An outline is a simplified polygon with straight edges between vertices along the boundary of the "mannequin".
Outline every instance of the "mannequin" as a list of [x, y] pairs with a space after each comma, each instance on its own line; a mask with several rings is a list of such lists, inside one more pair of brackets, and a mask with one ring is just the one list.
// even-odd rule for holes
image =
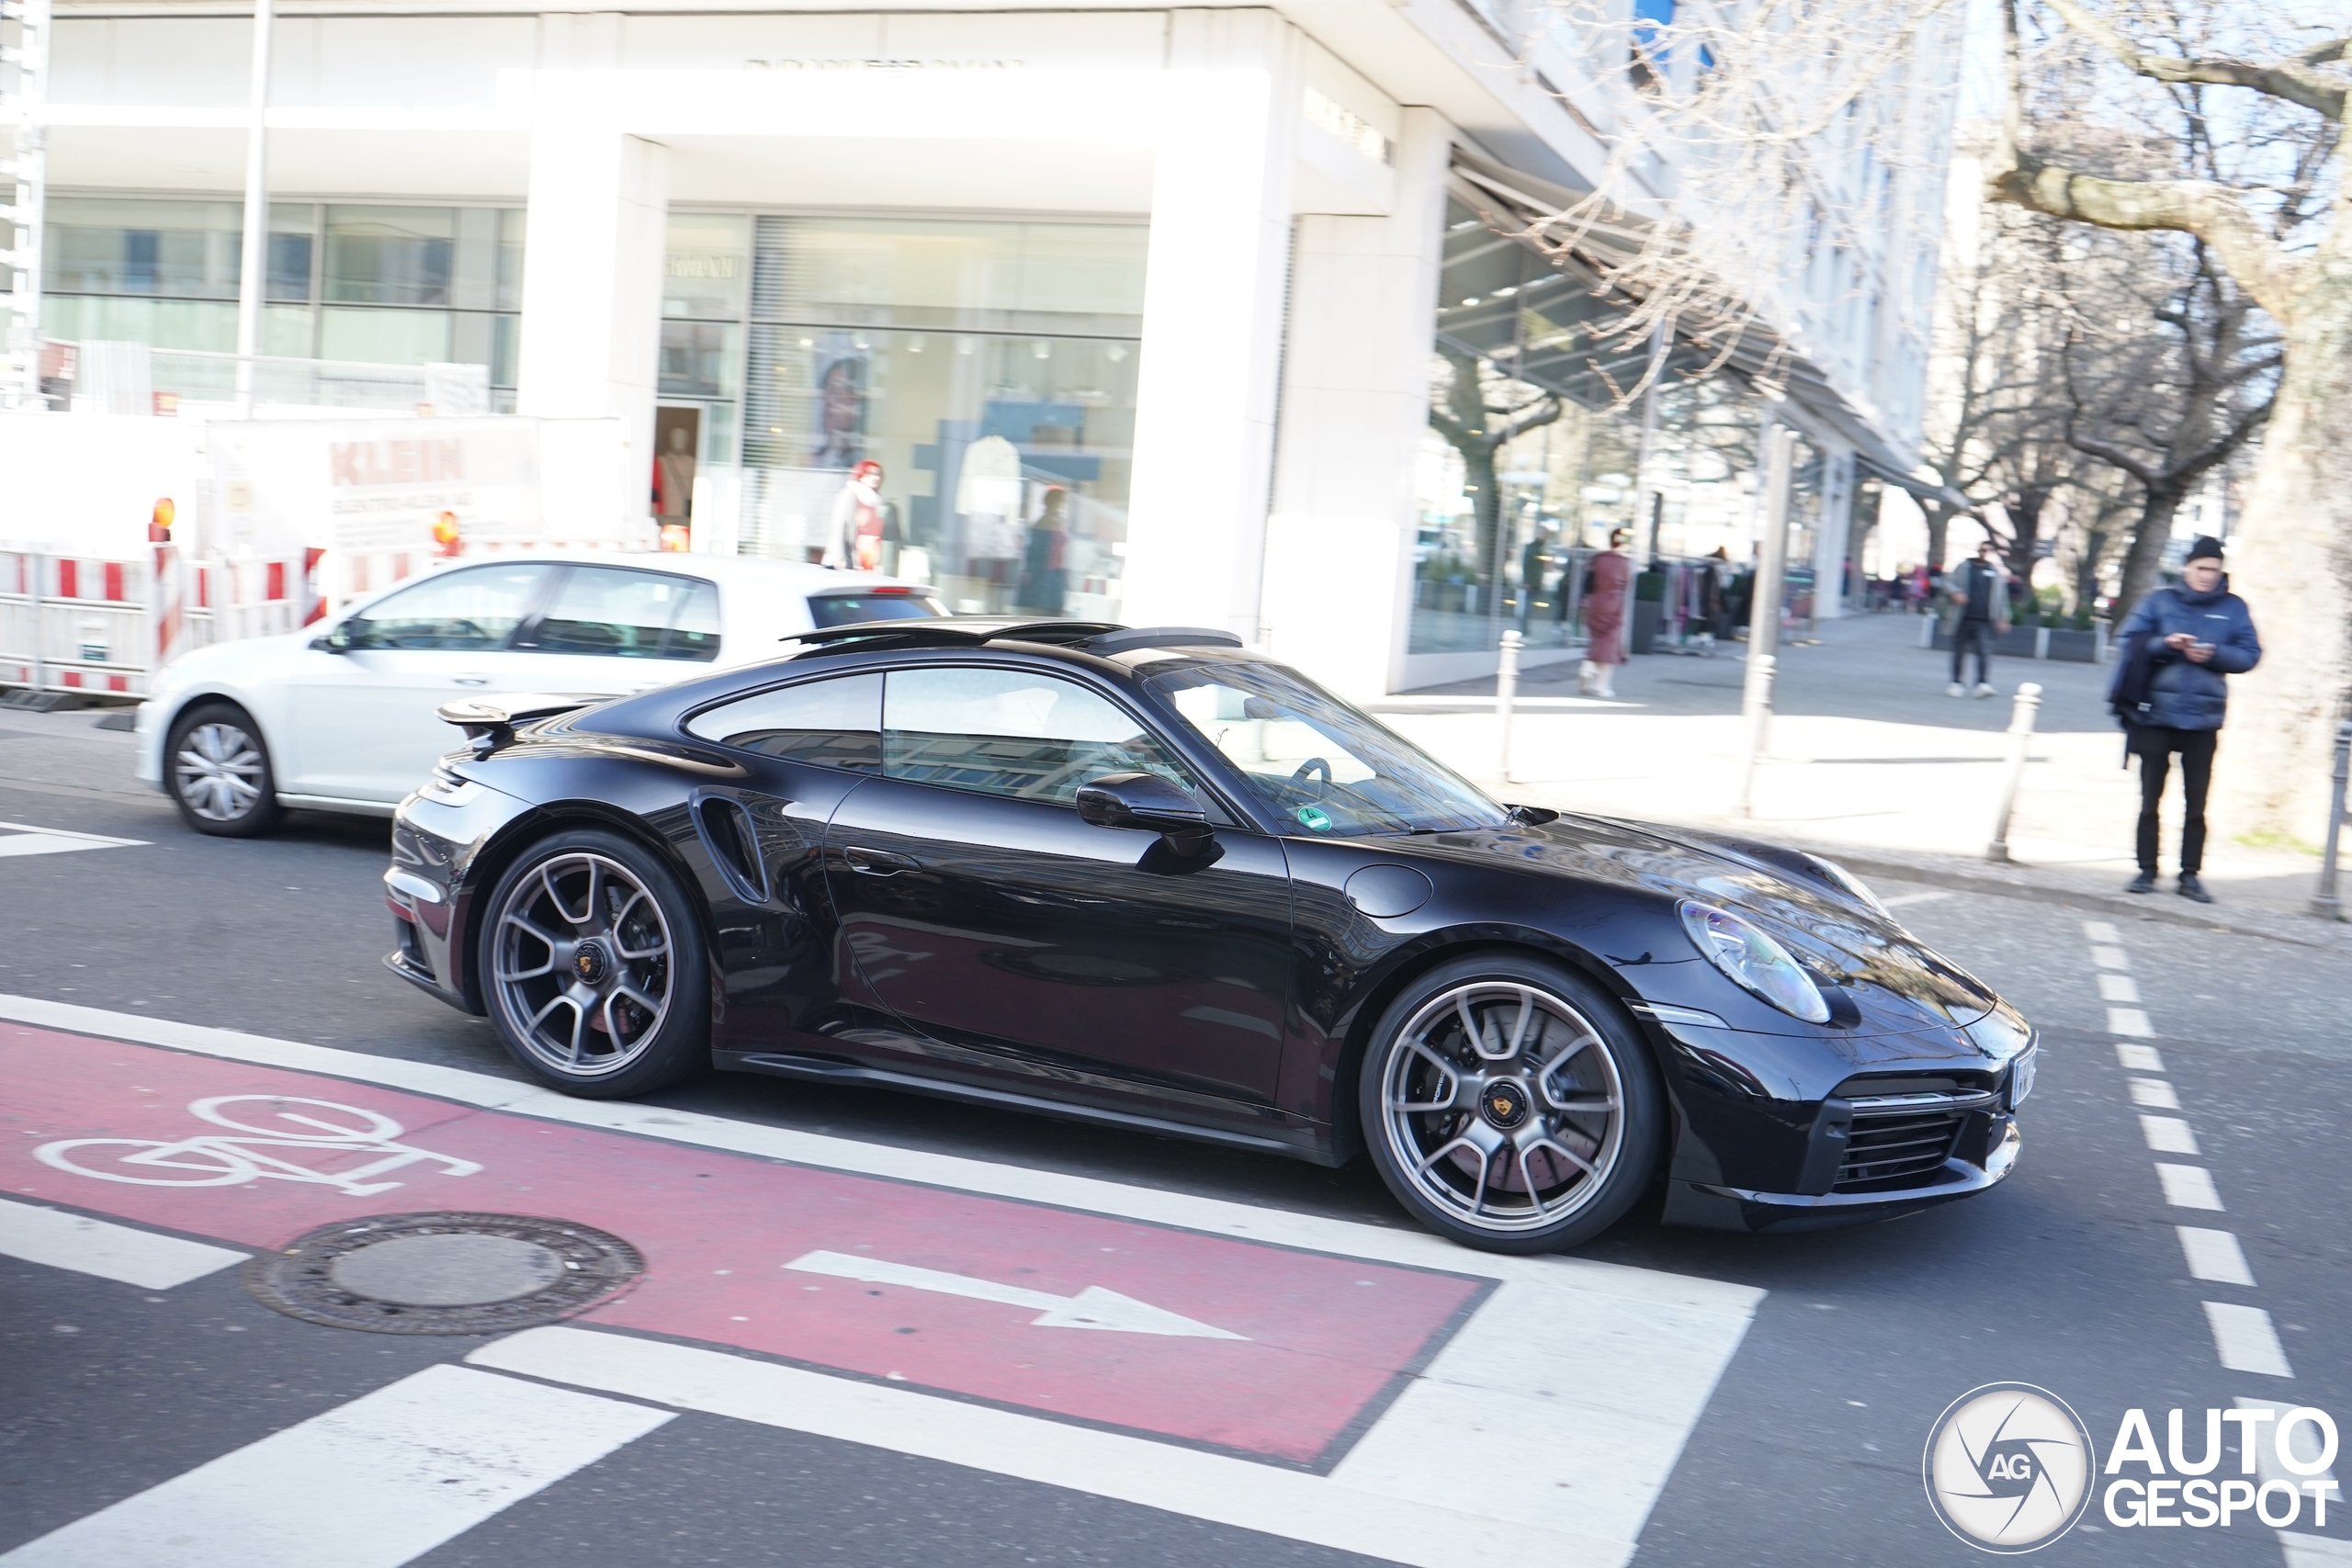
[[691, 449], [689, 431], [684, 424], [673, 426], [669, 433], [669, 449], [657, 456], [654, 477], [654, 499], [657, 516], [663, 525], [689, 523], [696, 460]]
[[886, 527], [885, 505], [879, 493], [884, 471], [878, 462], [869, 459], [858, 463], [835, 500], [822, 564], [838, 570], [871, 571], [881, 570], [881, 551]]

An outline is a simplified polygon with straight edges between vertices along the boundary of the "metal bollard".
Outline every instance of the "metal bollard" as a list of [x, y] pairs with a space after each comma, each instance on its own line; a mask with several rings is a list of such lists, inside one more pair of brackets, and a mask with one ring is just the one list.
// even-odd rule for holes
[[1497, 710], [1499, 725], [1499, 774], [1505, 784], [1511, 782], [1514, 706], [1523, 637], [1518, 630], [1510, 629], [1502, 631], [1497, 684]]
[[2025, 682], [2018, 689], [2008, 730], [2010, 748], [1999, 807], [1986, 855], [1989, 861], [2007, 862], [2011, 859], [2007, 837], [2022, 779], [2043, 688], [2037, 683]]
[[2319, 888], [2310, 908], [2313, 914], [2335, 921], [2344, 918], [2337, 890], [2339, 839], [2346, 809], [2347, 775], [2352, 775], [2352, 720], [2339, 725], [2335, 749], [2331, 798]]
[[1760, 762], [1766, 747], [1777, 660], [1771, 654], [1751, 654], [1747, 660], [1742, 703], [1743, 716], [1746, 720], [1746, 750], [1739, 812], [1745, 817], [1753, 817], [1755, 785]]

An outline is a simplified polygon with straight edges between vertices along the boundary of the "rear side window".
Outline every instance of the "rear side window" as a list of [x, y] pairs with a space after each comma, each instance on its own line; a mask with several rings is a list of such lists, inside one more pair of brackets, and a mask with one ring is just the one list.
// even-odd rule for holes
[[605, 567], [570, 568], [527, 645], [547, 652], [706, 661], [717, 659], [719, 642], [716, 590], [709, 582], [670, 574]]
[[896, 593], [825, 593], [809, 596], [808, 603], [814, 627], [820, 629], [879, 621], [941, 617], [944, 612], [937, 600], [926, 593], [904, 592]]
[[1053, 804], [1070, 804], [1081, 784], [1104, 773], [1149, 771], [1191, 790], [1195, 783], [1160, 742], [1134, 717], [1104, 697], [1066, 680], [1024, 671], [942, 667], [893, 671], [888, 675], [884, 719], [885, 773], [892, 778]]
[[697, 737], [806, 764], [871, 773], [881, 771], [880, 717], [884, 678], [876, 672], [809, 682], [755, 694], [700, 713], [686, 722], [686, 730]]

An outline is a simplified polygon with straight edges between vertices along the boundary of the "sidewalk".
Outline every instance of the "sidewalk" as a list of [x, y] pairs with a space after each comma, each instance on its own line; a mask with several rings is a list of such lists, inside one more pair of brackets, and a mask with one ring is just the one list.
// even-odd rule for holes
[[[2164, 893], [2131, 898], [2120, 891], [2136, 870], [2131, 847], [2139, 788], [2104, 702], [2106, 667], [2018, 660], [1995, 662], [1998, 699], [1947, 698], [1948, 656], [1919, 649], [1920, 617], [1883, 614], [1824, 623], [1815, 646], [1781, 644], [1778, 689], [1751, 818], [1738, 814], [1745, 728], [1738, 716], [1745, 647], [1724, 646], [1713, 659], [1660, 655], [1635, 659], [1619, 671], [1615, 702], [1575, 697], [1575, 664], [1539, 669], [1521, 684], [1511, 784], [1500, 781], [1491, 678], [1391, 698], [1372, 705], [1384, 719], [1482, 784], [1517, 801], [1601, 814], [1731, 829], [1832, 851], [1859, 872], [1985, 889], [2318, 943], [2352, 942], [2352, 928], [2335, 931], [2305, 912], [2317, 883], [2316, 857], [2238, 844], [2217, 821], [2203, 875], [2218, 905], [2197, 907], [2169, 892], [2178, 840], [2178, 784], [2167, 802]], [[2043, 702], [2009, 834], [2011, 865], [1985, 860], [2004, 773], [2013, 694], [2027, 680], [2043, 686]], [[2218, 766], [2231, 765], [2226, 736]]]

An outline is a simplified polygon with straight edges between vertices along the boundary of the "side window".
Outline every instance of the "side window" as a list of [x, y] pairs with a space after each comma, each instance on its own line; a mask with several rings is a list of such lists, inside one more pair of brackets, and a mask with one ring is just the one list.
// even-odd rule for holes
[[537, 563], [506, 566], [479, 566], [441, 573], [377, 602], [344, 623], [350, 649], [492, 649], [504, 648], [539, 592], [548, 569]]
[[1110, 701], [1067, 680], [1021, 671], [967, 668], [895, 670], [888, 675], [883, 718], [884, 770], [888, 777], [1023, 799], [1069, 805], [1084, 781], [1105, 773], [1130, 771], [1154, 772], [1189, 789], [1195, 783], [1176, 760], [1141, 724]]
[[684, 577], [618, 568], [574, 567], [568, 570], [528, 645], [542, 651], [646, 659], [713, 660], [718, 653], [717, 592], [710, 583]]
[[884, 678], [879, 674], [861, 674], [809, 682], [758, 693], [703, 712], [686, 722], [686, 730], [698, 737], [803, 763], [867, 773], [881, 771], [880, 716]]

